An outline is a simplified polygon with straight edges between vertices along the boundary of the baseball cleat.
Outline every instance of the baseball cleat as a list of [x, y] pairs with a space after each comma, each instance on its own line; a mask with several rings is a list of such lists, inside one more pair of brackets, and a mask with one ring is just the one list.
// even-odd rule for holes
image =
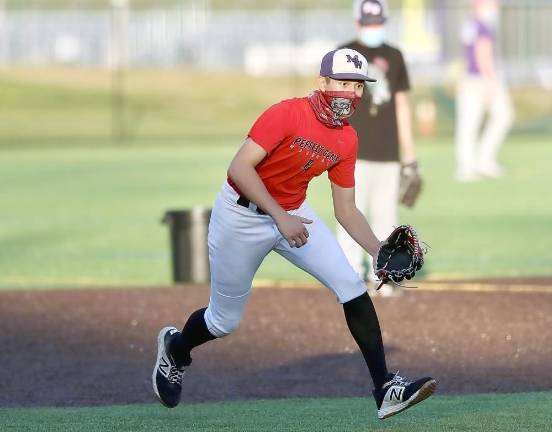
[[169, 408], [173, 408], [177, 406], [180, 400], [182, 388], [182, 380], [186, 367], [177, 367], [177, 366], [169, 351], [170, 342], [174, 335], [179, 331], [174, 327], [164, 327], [160, 332], [157, 339], [157, 360], [153, 372], [152, 378], [153, 388], [155, 393], [163, 405]]
[[391, 379], [379, 390], [374, 390], [373, 393], [377, 406], [379, 419], [384, 419], [399, 413], [431, 396], [435, 391], [437, 387], [436, 380], [430, 377], [425, 377], [413, 382], [409, 382], [397, 374], [390, 377]]

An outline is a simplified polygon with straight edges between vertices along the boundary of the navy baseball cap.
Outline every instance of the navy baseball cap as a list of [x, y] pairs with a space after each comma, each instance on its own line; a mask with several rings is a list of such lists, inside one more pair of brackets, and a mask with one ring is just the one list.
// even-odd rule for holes
[[353, 13], [356, 21], [361, 25], [382, 24], [386, 22], [388, 13], [388, 6], [386, 0], [355, 0], [353, 6]]
[[321, 62], [320, 76], [327, 77], [339, 80], [354, 80], [361, 81], [376, 82], [376, 80], [367, 76], [368, 68], [368, 63], [365, 57], [361, 54], [353, 49], [344, 48], [331, 51], [325, 54]]

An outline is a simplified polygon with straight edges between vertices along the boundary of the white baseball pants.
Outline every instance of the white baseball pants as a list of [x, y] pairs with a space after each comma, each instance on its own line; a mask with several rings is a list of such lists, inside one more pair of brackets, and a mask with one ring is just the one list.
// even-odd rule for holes
[[340, 303], [344, 303], [366, 293], [367, 287], [349, 263], [332, 232], [317, 216], [305, 201], [298, 209], [288, 212], [313, 220], [312, 224], [306, 225], [309, 235], [308, 242], [300, 248], [291, 248], [278, 230], [271, 216], [258, 214], [253, 203], [247, 208], [237, 204], [239, 196], [231, 186], [225, 182], [217, 198], [212, 211], [208, 235], [209, 256], [211, 280], [210, 300], [204, 316], [208, 329], [214, 336], [221, 337], [229, 334], [238, 327], [249, 296], [254, 275], [267, 254], [273, 250], [313, 276], [332, 291]]
[[[386, 238], [398, 224], [398, 203], [400, 172], [400, 162], [380, 162], [361, 160], [357, 160], [355, 168], [355, 197], [357, 208], [366, 216], [375, 235], [380, 240]], [[363, 263], [364, 251], [339, 224], [337, 230], [337, 238], [354, 270], [362, 277], [364, 272]], [[368, 278], [374, 278], [371, 264], [368, 270]]]
[[[496, 164], [497, 153], [514, 120], [514, 112], [512, 103], [505, 83], [501, 81], [490, 81], [481, 77], [466, 76], [461, 81], [457, 92], [456, 115], [456, 153], [457, 169], [459, 174], [469, 174], [476, 171], [481, 166]], [[483, 118], [488, 111], [488, 120], [479, 138], [479, 131]]]

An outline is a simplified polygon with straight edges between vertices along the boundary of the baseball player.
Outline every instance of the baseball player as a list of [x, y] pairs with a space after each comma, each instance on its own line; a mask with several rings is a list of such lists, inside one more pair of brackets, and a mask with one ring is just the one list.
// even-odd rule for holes
[[[362, 53], [368, 61], [368, 74], [377, 79], [376, 83], [368, 87], [357, 110], [350, 120], [351, 124], [357, 131], [359, 140], [359, 151], [355, 174], [356, 182], [356, 200], [358, 208], [367, 215], [375, 234], [380, 238], [386, 238], [398, 223], [398, 204], [401, 169], [418, 171], [411, 122], [411, 112], [409, 100], [410, 85], [406, 66], [400, 50], [386, 43], [386, 22], [388, 18], [388, 6], [386, 0], [354, 0], [353, 10], [357, 31], [357, 39], [342, 46]], [[337, 227], [337, 238], [352, 266], [363, 277], [367, 272], [366, 281], [374, 282], [375, 278], [370, 265], [365, 273], [364, 254], [362, 249], [342, 225]], [[382, 295], [393, 295], [399, 293], [399, 287], [390, 284], [383, 286], [379, 292]]]
[[[470, 19], [464, 23], [461, 36], [464, 47], [466, 74], [461, 80], [457, 90], [456, 105], [456, 160], [457, 164], [456, 179], [461, 182], [477, 181], [482, 177], [498, 178], [503, 175], [503, 169], [497, 160], [498, 151], [514, 120], [514, 109], [505, 82], [498, 72], [495, 58], [496, 44], [496, 30], [499, 14], [499, 4], [497, 0], [471, 0], [472, 13]], [[483, 130], [479, 137], [479, 131], [486, 112], [488, 113]]]
[[388, 372], [378, 319], [364, 282], [351, 267], [332, 232], [316, 215], [306, 200], [307, 185], [313, 178], [327, 172], [331, 184], [335, 216], [354, 239], [371, 255], [376, 255], [380, 244], [364, 217], [355, 206], [354, 170], [357, 148], [357, 134], [346, 120], [354, 111], [364, 89], [364, 81], [373, 81], [367, 74], [367, 60], [359, 53], [348, 48], [326, 53], [322, 60], [317, 90], [307, 97], [284, 100], [270, 107], [256, 120], [246, 139], [229, 166], [228, 175], [213, 207], [208, 234], [211, 287], [209, 305], [192, 313], [180, 333], [175, 327], [164, 327], [157, 336], [158, 352], [152, 378], [154, 392], [166, 407], [175, 407], [180, 401], [183, 374], [192, 362], [191, 353], [193, 348], [214, 339], [227, 336], [238, 327], [249, 296], [254, 275], [267, 254], [275, 251], [316, 278], [331, 290], [343, 307], [347, 324], [364, 357], [375, 388], [373, 392], [380, 419], [395, 414], [430, 396], [436, 389], [436, 381], [429, 377], [410, 382], [398, 375]]

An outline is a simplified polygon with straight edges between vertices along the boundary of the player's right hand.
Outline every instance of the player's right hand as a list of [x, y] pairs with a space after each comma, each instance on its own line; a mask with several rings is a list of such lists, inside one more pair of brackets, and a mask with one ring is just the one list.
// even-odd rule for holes
[[292, 215], [286, 213], [276, 221], [278, 229], [284, 238], [287, 240], [290, 247], [300, 247], [307, 243], [307, 241], [309, 234], [304, 224], [310, 224], [314, 221], [300, 216]]

